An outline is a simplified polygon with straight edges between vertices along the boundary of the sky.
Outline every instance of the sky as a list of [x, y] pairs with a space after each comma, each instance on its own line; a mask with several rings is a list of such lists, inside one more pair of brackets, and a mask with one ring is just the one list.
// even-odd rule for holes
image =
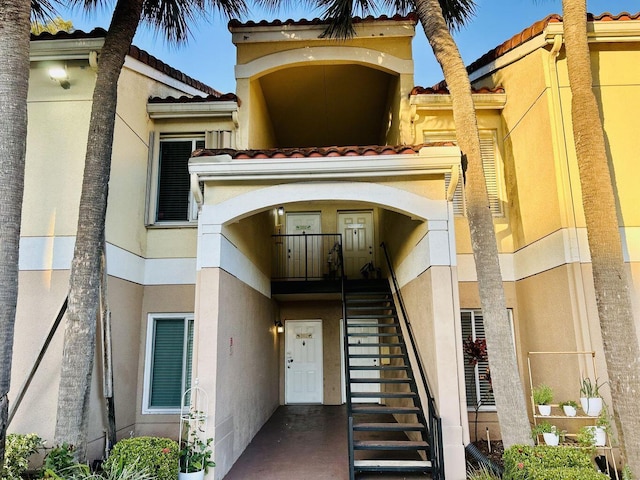
[[[231, 35], [227, 27], [228, 20], [215, 12], [210, 19], [203, 19], [191, 27], [192, 36], [186, 44], [179, 46], [167, 44], [162, 37], [155, 34], [144, 24], [140, 26], [133, 43], [169, 65], [223, 93], [235, 92], [234, 66], [235, 62], [235, 47], [231, 41]], [[477, 0], [477, 15], [454, 36], [466, 64], [470, 63], [539, 20], [553, 13], [561, 13], [561, 0]], [[434, 85], [442, 79], [442, 73], [418, 24], [413, 44], [415, 77], [414, 85], [426, 87]], [[77, 10], [63, 10], [59, 13], [66, 20], [70, 19], [77, 30], [89, 31], [96, 27], [108, 28], [111, 12], [104, 8], [90, 14]], [[259, 20], [315, 18], [321, 15], [321, 11], [298, 8], [289, 8], [274, 12], [254, 9], [240, 21]], [[616, 14], [626, 11], [632, 13], [640, 12], [640, 0], [587, 0], [588, 11], [596, 15], [605, 12]]]

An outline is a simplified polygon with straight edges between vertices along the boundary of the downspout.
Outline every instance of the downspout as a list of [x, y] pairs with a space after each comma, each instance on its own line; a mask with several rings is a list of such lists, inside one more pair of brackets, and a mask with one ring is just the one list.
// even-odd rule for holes
[[[567, 226], [570, 262], [577, 258], [579, 263], [582, 258], [578, 233], [577, 218], [569, 158], [569, 149], [567, 142], [566, 127], [563, 112], [564, 111], [560, 89], [560, 83], [557, 62], [558, 56], [563, 44], [563, 37], [560, 33], [553, 36], [552, 48], [549, 53], [549, 80], [552, 93], [551, 98], [553, 110], [555, 117], [555, 127], [559, 158], [558, 165], [564, 169], [563, 175], [564, 179], [562, 187], [568, 196], [564, 203], [564, 220]], [[578, 315], [574, 317], [574, 325], [575, 337], [578, 350], [588, 351], [592, 349], [591, 335], [586, 307], [586, 300], [585, 285], [581, 269], [577, 273], [574, 269], [572, 277], [575, 299], [575, 305]], [[586, 325], [586, 330], [582, 325]]]

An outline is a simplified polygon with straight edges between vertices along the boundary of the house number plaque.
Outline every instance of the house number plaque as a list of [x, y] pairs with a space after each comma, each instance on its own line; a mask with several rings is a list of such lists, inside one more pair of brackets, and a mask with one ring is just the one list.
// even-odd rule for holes
[[299, 333], [297, 334], [296, 335], [296, 339], [312, 339], [312, 333]]

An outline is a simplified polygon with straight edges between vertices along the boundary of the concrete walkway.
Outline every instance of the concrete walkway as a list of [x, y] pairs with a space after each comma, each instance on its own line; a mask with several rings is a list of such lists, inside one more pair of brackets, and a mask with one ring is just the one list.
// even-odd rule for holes
[[[346, 406], [299, 405], [279, 406], [273, 415], [258, 433], [223, 480], [349, 480]], [[357, 480], [388, 480], [425, 479], [429, 476], [417, 474], [366, 474], [357, 475]]]

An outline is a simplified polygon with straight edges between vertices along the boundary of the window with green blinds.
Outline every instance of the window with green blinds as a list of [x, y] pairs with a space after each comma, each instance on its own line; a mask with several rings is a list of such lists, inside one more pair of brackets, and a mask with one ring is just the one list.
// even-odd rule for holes
[[193, 337], [193, 319], [188, 317], [164, 317], [152, 319], [153, 329], [149, 370], [148, 401], [147, 408], [151, 410], [172, 410], [179, 411], [183, 394], [190, 386], [192, 367]]
[[158, 193], [156, 220], [161, 222], [166, 221], [191, 221], [190, 208], [191, 201], [190, 186], [190, 180], [188, 170], [188, 161], [193, 151], [204, 147], [204, 139], [184, 139], [161, 140], [160, 147]]

